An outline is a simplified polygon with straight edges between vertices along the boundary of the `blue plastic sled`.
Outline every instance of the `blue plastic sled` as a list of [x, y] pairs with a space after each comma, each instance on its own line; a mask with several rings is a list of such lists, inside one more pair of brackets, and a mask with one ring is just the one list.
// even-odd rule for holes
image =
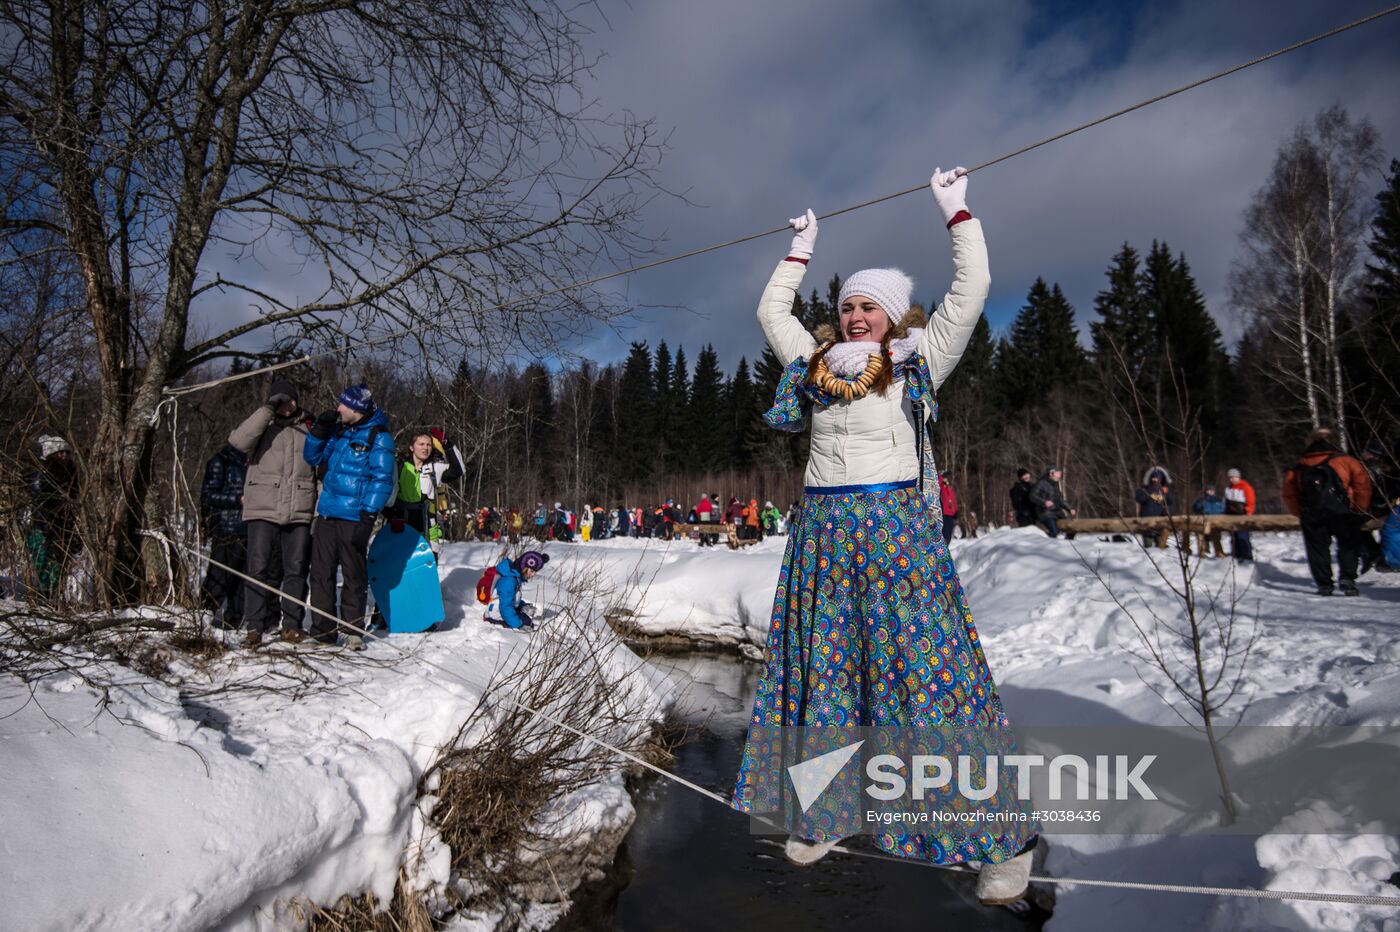
[[421, 534], [409, 526], [396, 533], [386, 524], [378, 533], [371, 544], [368, 555], [369, 584], [390, 633], [410, 633], [421, 632], [442, 621], [445, 617], [436, 559], [429, 544]]

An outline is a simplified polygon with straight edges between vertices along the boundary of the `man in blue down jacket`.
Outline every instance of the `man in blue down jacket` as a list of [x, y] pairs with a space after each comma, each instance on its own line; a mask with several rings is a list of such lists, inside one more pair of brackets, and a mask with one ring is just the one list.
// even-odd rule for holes
[[[394, 485], [395, 448], [386, 416], [375, 407], [368, 385], [362, 384], [346, 388], [340, 395], [338, 408], [320, 413], [306, 440], [303, 456], [309, 465], [326, 469], [317, 506], [317, 522], [313, 532], [310, 571], [311, 606], [320, 611], [312, 614], [311, 635], [322, 643], [335, 643], [337, 631], [321, 612], [336, 616], [349, 627], [347, 634], [356, 634], [366, 626], [367, 552], [377, 513], [387, 504]], [[338, 568], [343, 578], [339, 614], [336, 608], [336, 577]]]

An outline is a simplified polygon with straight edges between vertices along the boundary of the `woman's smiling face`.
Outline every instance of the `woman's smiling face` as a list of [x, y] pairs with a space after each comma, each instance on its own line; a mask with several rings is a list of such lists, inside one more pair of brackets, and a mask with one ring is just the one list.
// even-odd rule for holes
[[887, 314], [873, 299], [860, 295], [852, 295], [843, 302], [839, 310], [840, 325], [843, 341], [866, 341], [881, 342], [890, 328], [890, 320]]

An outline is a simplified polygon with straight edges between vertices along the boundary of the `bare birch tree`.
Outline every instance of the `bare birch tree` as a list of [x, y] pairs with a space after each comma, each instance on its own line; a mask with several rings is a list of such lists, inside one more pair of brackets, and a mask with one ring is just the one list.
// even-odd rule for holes
[[1379, 156], [1377, 133], [1368, 120], [1353, 122], [1343, 108], [1333, 105], [1299, 128], [1278, 152], [1269, 177], [1246, 211], [1240, 239], [1242, 254], [1231, 270], [1232, 304], [1251, 326], [1263, 329], [1287, 351], [1265, 374], [1296, 400], [1310, 427], [1344, 422], [1347, 392], [1341, 355], [1345, 336], [1342, 302], [1355, 276], [1369, 218], [1368, 190]]

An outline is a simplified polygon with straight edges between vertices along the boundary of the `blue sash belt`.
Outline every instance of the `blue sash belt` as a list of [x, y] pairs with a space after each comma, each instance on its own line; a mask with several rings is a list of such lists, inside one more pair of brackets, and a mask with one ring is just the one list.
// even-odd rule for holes
[[905, 481], [870, 484], [859, 484], [835, 486], [804, 486], [804, 494], [809, 495], [869, 494], [876, 494], [916, 488], [916, 480], [910, 479]]

